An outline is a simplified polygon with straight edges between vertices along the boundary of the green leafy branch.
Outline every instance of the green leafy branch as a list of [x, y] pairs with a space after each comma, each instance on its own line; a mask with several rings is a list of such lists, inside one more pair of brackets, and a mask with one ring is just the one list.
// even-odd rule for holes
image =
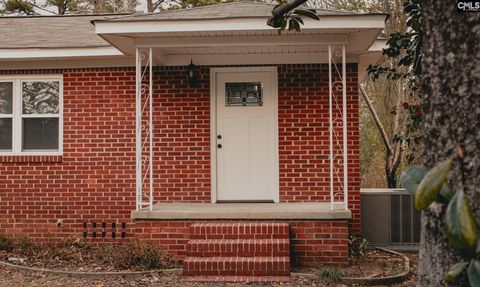
[[373, 81], [382, 76], [386, 76], [390, 80], [407, 79], [409, 87], [412, 91], [416, 91], [420, 88], [419, 79], [422, 73], [422, 65], [421, 67], [422, 55], [423, 36], [422, 27], [422, 0], [406, 0], [404, 6], [404, 12], [408, 15], [407, 26], [409, 29], [404, 33], [391, 33], [387, 42], [387, 48], [383, 49], [383, 53], [387, 58], [394, 59], [398, 59], [399, 69], [376, 65], [367, 67], [368, 73]]
[[301, 25], [305, 25], [302, 17], [305, 17], [316, 20], [321, 20], [314, 9], [297, 9], [289, 12], [285, 14], [286, 15], [279, 20], [280, 26], [277, 32], [280, 34], [287, 29], [287, 25], [289, 31], [295, 30], [296, 32], [300, 32], [301, 28]]
[[[470, 286], [480, 286], [480, 213], [474, 215], [464, 188], [460, 188], [455, 192], [452, 191], [452, 187], [448, 184], [447, 179], [452, 166], [452, 158], [441, 163], [430, 170], [422, 166], [416, 166], [411, 168], [401, 175], [400, 182], [410, 192], [415, 194], [415, 207], [419, 210], [425, 210], [434, 202], [438, 202], [447, 205], [445, 216], [446, 233], [450, 244], [463, 260], [452, 266], [445, 276], [446, 282], [453, 282], [458, 280], [466, 273]], [[457, 153], [463, 175], [464, 163], [463, 150], [457, 145]], [[463, 176], [463, 183], [463, 187], [465, 179]]]
[[320, 20], [320, 18], [314, 9], [303, 8], [303, 4], [308, 0], [295, 0], [291, 1], [283, 0], [277, 0], [278, 5], [276, 5], [272, 11], [272, 16], [268, 19], [267, 24], [272, 27], [278, 29], [278, 33], [280, 34], [288, 28], [289, 31], [296, 30], [294, 31], [300, 32], [301, 28], [301, 25], [305, 25], [304, 24], [303, 18], [308, 18], [316, 20]]

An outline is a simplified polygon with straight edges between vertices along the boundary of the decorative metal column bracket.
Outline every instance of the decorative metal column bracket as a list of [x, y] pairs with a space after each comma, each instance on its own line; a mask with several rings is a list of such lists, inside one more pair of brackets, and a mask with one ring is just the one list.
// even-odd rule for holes
[[[342, 45], [340, 49], [332, 50], [332, 45], [328, 45], [329, 101], [329, 170], [330, 177], [329, 181], [330, 195], [330, 209], [334, 210], [337, 204], [343, 204], [344, 209], [348, 209], [348, 165], [347, 112], [347, 87], [346, 82], [347, 78], [346, 69], [346, 46]], [[335, 61], [336, 56], [341, 58], [341, 72], [339, 66]], [[334, 94], [337, 90], [342, 92], [342, 99], [340, 104], [339, 99], [339, 95]], [[342, 136], [338, 135], [337, 129], [342, 127]], [[336, 201], [336, 197], [343, 197], [342, 201]], [[335, 81], [334, 77], [340, 79]], [[336, 190], [338, 186], [340, 190]], [[341, 173], [340, 169], [344, 170]], [[336, 116], [338, 113], [340, 117]]]
[[[136, 51], [136, 209], [139, 210], [144, 208], [153, 209], [153, 77], [152, 48], [145, 49], [137, 48]], [[144, 116], [146, 112], [148, 116]]]

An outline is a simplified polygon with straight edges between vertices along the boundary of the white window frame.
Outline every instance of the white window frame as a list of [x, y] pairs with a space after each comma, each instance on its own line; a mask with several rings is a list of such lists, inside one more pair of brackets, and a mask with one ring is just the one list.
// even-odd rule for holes
[[[59, 74], [54, 75], [22, 75], [0, 76], [0, 82], [13, 82], [12, 111], [12, 115], [0, 114], [0, 118], [12, 118], [12, 147], [11, 151], [0, 150], [0, 156], [51, 155], [63, 155], [63, 75]], [[23, 115], [22, 106], [22, 82], [30, 82], [33, 81], [59, 81], [59, 113], [58, 114], [27, 114]], [[58, 134], [59, 141], [58, 150], [22, 150], [23, 145], [22, 141], [23, 137], [22, 132], [23, 134], [23, 118], [59, 118]]]

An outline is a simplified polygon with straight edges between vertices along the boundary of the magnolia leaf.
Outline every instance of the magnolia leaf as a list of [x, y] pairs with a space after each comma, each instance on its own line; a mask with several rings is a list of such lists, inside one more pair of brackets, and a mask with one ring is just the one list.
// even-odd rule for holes
[[422, 210], [428, 207], [437, 197], [438, 193], [446, 181], [451, 166], [452, 160], [448, 160], [430, 170], [419, 184], [415, 198], [415, 206], [418, 210]]
[[281, 24], [279, 30], [278, 28], [278, 32], [279, 36], [282, 32], [283, 31], [286, 29], [287, 24], [288, 24], [286, 19], [281, 19]]
[[292, 19], [296, 20], [298, 22], [303, 25], [304, 25], [304, 22], [302, 18], [297, 16], [292, 16]]
[[439, 193], [440, 202], [447, 203], [453, 198], [454, 194], [454, 193], [452, 190], [452, 189], [448, 183], [444, 183]]
[[300, 32], [300, 24], [296, 18], [292, 17], [289, 21], [288, 28], [289, 31], [296, 30], [294, 31]]
[[403, 173], [400, 177], [400, 182], [402, 187], [406, 189], [409, 193], [414, 194], [415, 194], [417, 190], [420, 183], [425, 176], [427, 174], [428, 170], [426, 167], [422, 166], [413, 166]]
[[294, 23], [293, 25], [294, 20], [292, 19], [291, 18], [288, 22], [288, 29], [289, 31], [294, 30]]
[[474, 215], [477, 227], [477, 246], [475, 252], [477, 256], [477, 258], [480, 258], [480, 228], [478, 228], [480, 225], [480, 212], [479, 214], [478, 212]]
[[[301, 30], [300, 22], [296, 19], [294, 19], [294, 27], [296, 31], [296, 32], [300, 32]], [[300, 21], [302, 21], [301, 18]]]
[[298, 10], [294, 10], [293, 13], [294, 14], [310, 18], [316, 20], [321, 20], [314, 9], [296, 9]]
[[449, 240], [453, 247], [458, 251], [465, 254], [475, 249], [477, 242], [477, 226], [467, 198], [464, 191], [460, 189], [453, 197], [447, 207], [445, 218], [447, 233]]
[[468, 268], [467, 272], [470, 285], [471, 286], [480, 286], [480, 261], [476, 260], [472, 260]]
[[451, 281], [449, 282], [457, 280], [466, 267], [468, 266], [469, 262], [468, 262], [462, 261], [464, 262], [457, 263], [450, 268], [445, 277], [445, 281]]

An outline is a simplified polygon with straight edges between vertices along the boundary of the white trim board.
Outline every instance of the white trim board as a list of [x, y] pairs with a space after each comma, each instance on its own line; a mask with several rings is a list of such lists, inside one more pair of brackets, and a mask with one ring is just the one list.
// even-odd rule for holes
[[49, 59], [51, 60], [41, 59], [31, 60], [20, 59], [9, 61], [0, 60], [0, 70], [16, 70], [23, 69], [21, 70], [34, 69], [67, 69], [90, 68], [127, 67], [135, 67], [135, 61], [134, 57], [128, 56], [117, 56], [113, 57], [98, 57], [94, 59], [91, 58], [87, 59], [80, 59], [76, 58], [59, 60], [60, 59]]
[[[96, 34], [117, 34], [140, 33], [155, 33], [178, 32], [218, 31], [273, 30], [276, 29], [267, 25], [267, 18], [229, 18], [225, 19], [200, 19], [186, 20], [134, 21], [125, 22], [117, 21], [94, 21]], [[305, 19], [305, 24], [301, 30], [312, 29], [359, 29], [372, 28], [383, 29], [385, 26], [386, 15], [342, 15], [340, 16], [322, 16], [320, 21]]]
[[81, 48], [30, 48], [14, 49], [16, 48], [8, 49], [0, 49], [0, 60], [27, 59], [49, 58], [60, 59], [58, 58], [79, 57], [91, 57], [120, 56], [124, 54], [117, 49], [111, 46], [107, 46], [105, 47]]

